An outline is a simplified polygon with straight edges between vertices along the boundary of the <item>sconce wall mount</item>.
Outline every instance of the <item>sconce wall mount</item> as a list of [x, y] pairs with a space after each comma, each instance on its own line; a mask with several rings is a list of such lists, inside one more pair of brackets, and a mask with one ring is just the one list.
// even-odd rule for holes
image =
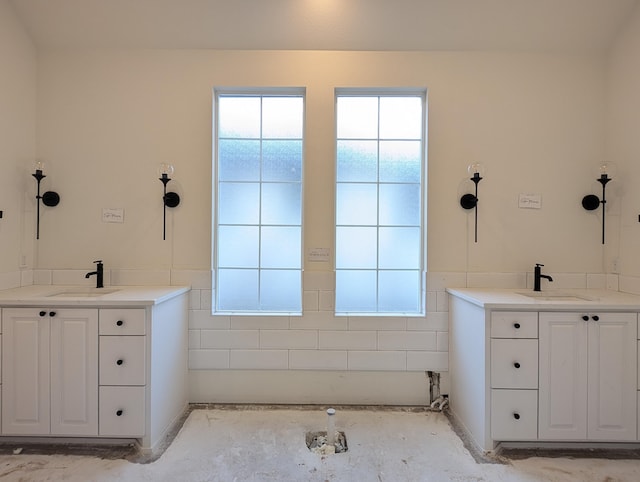
[[584, 196], [582, 200], [582, 205], [585, 210], [590, 211], [596, 210], [602, 204], [602, 244], [605, 244], [605, 209], [607, 201], [606, 198], [606, 186], [612, 179], [612, 174], [614, 169], [612, 164], [608, 163], [605, 163], [600, 166], [600, 176], [595, 180], [602, 185], [602, 198], [598, 198], [598, 195], [591, 194]]
[[60, 197], [59, 194], [53, 191], [47, 191], [41, 195], [40, 191], [41, 189], [41, 182], [46, 176], [44, 173], [44, 163], [41, 161], [37, 161], [35, 165], [35, 172], [31, 174], [36, 180], [37, 184], [36, 205], [37, 206], [36, 213], [36, 239], [39, 239], [40, 223], [40, 202], [49, 207], [54, 207], [58, 205], [60, 201]]
[[478, 184], [483, 179], [482, 175], [484, 174], [484, 166], [479, 163], [474, 163], [468, 166], [468, 171], [471, 176], [469, 179], [474, 183], [474, 194], [468, 193], [461, 196], [460, 201], [461, 207], [467, 210], [474, 209], [475, 226], [474, 229], [474, 239], [477, 244], [478, 238], [478, 212], [477, 208], [478, 200]]
[[170, 176], [174, 173], [174, 168], [171, 164], [161, 163], [158, 169], [159, 179], [163, 185], [163, 240], [166, 240], [166, 207], [173, 208], [178, 206], [180, 202], [180, 196], [174, 192], [167, 192], [167, 183], [172, 180]]

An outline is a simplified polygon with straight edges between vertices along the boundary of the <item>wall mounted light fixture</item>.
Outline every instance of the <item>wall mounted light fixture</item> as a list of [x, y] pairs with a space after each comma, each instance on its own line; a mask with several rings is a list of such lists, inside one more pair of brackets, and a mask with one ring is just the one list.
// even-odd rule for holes
[[44, 162], [40, 161], [36, 161], [35, 166], [35, 172], [31, 175], [37, 180], [37, 193], [36, 198], [37, 202], [36, 225], [36, 239], [39, 239], [40, 209], [40, 202], [47, 206], [51, 207], [58, 206], [60, 199], [58, 193], [51, 191], [47, 191], [41, 195], [40, 192], [40, 186], [42, 179], [46, 177], [44, 173]]
[[170, 181], [174, 171], [174, 167], [170, 164], [165, 163], [161, 163], [158, 169], [159, 180], [163, 183], [163, 240], [166, 240], [166, 207], [174, 208], [180, 204], [180, 198], [178, 194], [174, 192], [167, 192], [167, 183]]
[[605, 223], [606, 191], [606, 184], [611, 181], [615, 169], [613, 164], [609, 163], [603, 163], [599, 169], [600, 176], [596, 179], [602, 186], [602, 199], [598, 198], [598, 196], [591, 194], [584, 196], [582, 200], [582, 204], [583, 208], [589, 211], [596, 210], [602, 203], [602, 244], [605, 244]]
[[477, 244], [478, 236], [478, 212], [477, 208], [478, 198], [478, 184], [482, 179], [485, 171], [484, 166], [480, 163], [473, 163], [468, 166], [468, 172], [471, 176], [470, 179], [474, 184], [475, 194], [468, 193], [463, 195], [460, 200], [460, 204], [465, 210], [474, 209], [475, 221], [474, 236], [475, 234], [475, 241]]

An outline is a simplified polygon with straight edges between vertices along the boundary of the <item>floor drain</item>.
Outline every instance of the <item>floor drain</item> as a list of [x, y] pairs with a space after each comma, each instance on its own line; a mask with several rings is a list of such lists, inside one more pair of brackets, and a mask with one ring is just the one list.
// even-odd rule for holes
[[327, 443], [327, 431], [320, 431], [318, 432], [306, 432], [306, 444], [310, 451], [323, 455], [346, 452], [348, 450], [346, 437], [344, 432], [337, 431], [335, 434], [335, 442], [332, 444]]

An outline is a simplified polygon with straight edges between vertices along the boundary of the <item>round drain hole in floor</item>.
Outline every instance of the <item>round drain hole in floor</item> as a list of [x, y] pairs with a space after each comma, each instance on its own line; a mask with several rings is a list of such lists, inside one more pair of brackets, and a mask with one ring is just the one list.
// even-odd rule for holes
[[335, 431], [334, 444], [328, 443], [326, 431], [319, 431], [317, 432], [306, 432], [306, 444], [310, 451], [321, 455], [325, 455], [337, 453], [342, 453], [348, 450], [346, 437], [343, 431]]

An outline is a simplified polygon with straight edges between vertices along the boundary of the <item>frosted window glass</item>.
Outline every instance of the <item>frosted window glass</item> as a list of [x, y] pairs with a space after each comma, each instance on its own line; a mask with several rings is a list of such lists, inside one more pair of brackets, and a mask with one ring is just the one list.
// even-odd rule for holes
[[380, 141], [380, 182], [412, 182], [419, 183], [421, 180], [421, 141]]
[[337, 205], [336, 222], [339, 225], [377, 225], [377, 184], [348, 184], [340, 183], [337, 185], [336, 200]]
[[226, 311], [244, 311], [251, 310], [255, 311], [259, 308], [258, 287], [258, 270], [246, 270], [218, 269], [218, 284], [217, 288], [219, 309]]
[[339, 97], [337, 100], [337, 137], [340, 139], [375, 139], [378, 135], [378, 97]]
[[376, 270], [368, 270], [350, 271], [338, 270], [336, 273], [336, 297], [335, 308], [337, 312], [376, 312]]
[[259, 240], [259, 232], [258, 227], [252, 226], [220, 226], [218, 233], [218, 266], [225, 268], [258, 268]]
[[380, 225], [405, 225], [418, 226], [420, 223], [420, 184], [380, 184]]
[[260, 181], [260, 141], [256, 140], [219, 140], [218, 161], [219, 165], [218, 174], [219, 181]]
[[302, 177], [302, 141], [263, 141], [263, 181], [301, 181]]
[[351, 181], [362, 182], [377, 182], [378, 146], [377, 141], [337, 141], [337, 178], [338, 182], [347, 182]]
[[376, 268], [377, 260], [377, 228], [349, 227], [336, 227], [336, 269]]
[[301, 228], [297, 227], [263, 227], [261, 230], [261, 237], [260, 241], [261, 249], [261, 266], [264, 268], [301, 268]]
[[301, 139], [303, 132], [303, 99], [300, 97], [264, 97], [262, 106], [263, 112], [263, 129], [262, 134], [263, 138], [280, 138]]
[[220, 138], [259, 138], [261, 119], [260, 113], [261, 107], [261, 101], [259, 97], [227, 97], [221, 96], [218, 100], [218, 133]]
[[219, 224], [257, 224], [259, 221], [259, 191], [260, 185], [256, 183], [219, 183]]
[[378, 311], [385, 312], [417, 312], [420, 308], [420, 273], [417, 271], [380, 271], [378, 283]]
[[379, 137], [382, 139], [422, 139], [422, 99], [419, 97], [382, 97], [380, 100], [380, 132]]
[[261, 304], [261, 309], [268, 311], [283, 311], [298, 312], [302, 310], [301, 301], [301, 272], [298, 270], [262, 270], [260, 274]]
[[379, 268], [384, 269], [418, 269], [420, 266], [420, 230], [417, 226], [409, 228], [405, 227], [384, 228], [382, 226], [379, 230]]
[[262, 224], [293, 225], [299, 225], [301, 221], [301, 184], [297, 183], [263, 183], [262, 188]]

